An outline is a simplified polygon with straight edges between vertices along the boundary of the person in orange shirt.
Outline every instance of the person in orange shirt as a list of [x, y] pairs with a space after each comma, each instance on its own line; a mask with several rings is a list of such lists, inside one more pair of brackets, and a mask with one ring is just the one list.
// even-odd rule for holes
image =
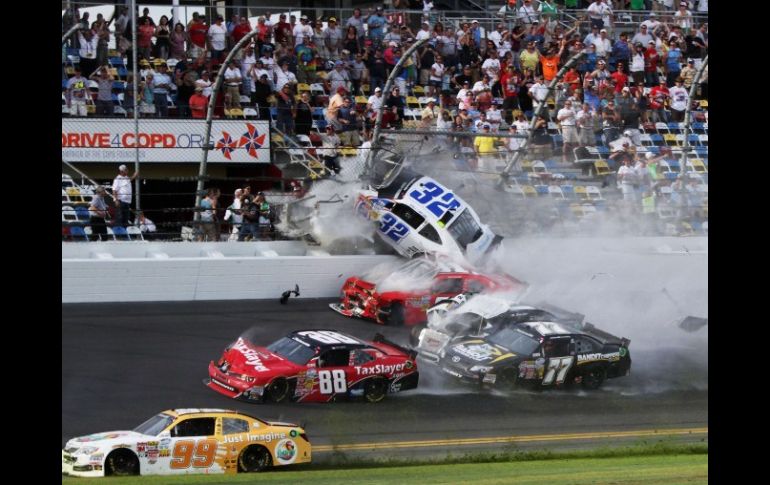
[[194, 93], [189, 100], [189, 106], [192, 113], [192, 119], [202, 119], [206, 117], [206, 113], [208, 105], [208, 98], [202, 95], [203, 88], [201, 86], [197, 86]]
[[557, 76], [559, 61], [564, 50], [565, 46], [565, 42], [563, 39], [557, 52], [555, 47], [550, 47], [545, 55], [541, 56], [540, 60], [543, 76], [546, 82], [549, 82]]

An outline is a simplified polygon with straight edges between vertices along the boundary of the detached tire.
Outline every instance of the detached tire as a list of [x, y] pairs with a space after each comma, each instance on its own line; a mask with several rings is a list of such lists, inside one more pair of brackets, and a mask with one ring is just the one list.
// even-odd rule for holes
[[276, 403], [281, 402], [286, 399], [289, 393], [289, 385], [288, 381], [284, 378], [276, 378], [270, 383], [266, 389], [266, 395], [268, 399]]
[[393, 326], [403, 326], [405, 318], [405, 310], [402, 303], [395, 302], [391, 304], [390, 310], [390, 314], [387, 321], [388, 325]]
[[387, 393], [387, 380], [380, 378], [374, 378], [365, 383], [364, 388], [364, 397], [367, 402], [373, 403], [382, 401]]
[[256, 445], [251, 445], [240, 453], [238, 460], [238, 471], [250, 473], [262, 471], [272, 466], [272, 458], [267, 449], [262, 446]]
[[116, 476], [134, 476], [139, 475], [139, 460], [135, 453], [127, 449], [119, 449], [114, 451], [107, 457], [106, 464], [105, 475]]
[[581, 384], [584, 389], [591, 390], [595, 390], [599, 388], [606, 379], [606, 369], [601, 369], [595, 368], [585, 373], [584, 373]]

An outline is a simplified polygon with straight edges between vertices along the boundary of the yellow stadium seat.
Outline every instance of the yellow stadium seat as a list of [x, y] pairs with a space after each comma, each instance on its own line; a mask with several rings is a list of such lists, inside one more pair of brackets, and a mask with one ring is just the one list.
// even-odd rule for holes
[[531, 197], [535, 198], [538, 197], [537, 191], [533, 186], [529, 185], [522, 185], [522, 189], [525, 197]]
[[576, 195], [579, 199], [586, 200], [590, 198], [588, 194], [585, 186], [574, 186], [574, 191]]
[[364, 96], [360, 95], [355, 97], [355, 101], [357, 104], [361, 104], [365, 105], [368, 103], [368, 99]]
[[663, 135], [664, 140], [667, 146], [679, 146], [678, 140], [676, 139], [676, 135], [668, 133]]
[[700, 107], [704, 109], [707, 109], [708, 107], [708, 100], [700, 100]]
[[522, 171], [525, 172], [534, 172], [533, 163], [533, 162], [529, 160], [525, 160], [521, 162]]
[[692, 159], [687, 162], [687, 168], [697, 173], [708, 173], [707, 167], [701, 159]]
[[344, 156], [356, 156], [358, 152], [356, 148], [352, 147], [342, 147], [340, 150], [341, 155]]
[[606, 161], [602, 160], [597, 160], [593, 163], [596, 170], [597, 175], [603, 176], [608, 175], [612, 173], [612, 171]]
[[425, 95], [425, 90], [423, 86], [419, 85], [415, 85], [413, 88], [413, 91], [414, 95], [418, 97], [421, 96]]
[[422, 106], [420, 106], [418, 98], [414, 96], [407, 96], [406, 100], [407, 104], [408, 107], [413, 108], [419, 108]]
[[311, 91], [310, 85], [306, 83], [298, 83], [297, 86], [297, 91], [298, 93], [309, 92]]
[[229, 109], [225, 108], [224, 112], [226, 117], [243, 117], [243, 110], [240, 108], [235, 108]]
[[370, 85], [368, 84], [363, 84], [361, 87], [362, 92], [366, 95], [369, 95], [370, 93]]

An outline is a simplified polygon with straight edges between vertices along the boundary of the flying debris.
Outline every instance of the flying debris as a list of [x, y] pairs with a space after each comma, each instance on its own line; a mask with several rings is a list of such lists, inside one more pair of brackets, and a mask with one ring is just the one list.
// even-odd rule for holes
[[292, 294], [297, 297], [300, 296], [300, 291], [298, 285], [299, 284], [295, 284], [295, 289], [293, 290], [287, 290], [283, 292], [281, 297], [280, 299], [280, 303], [285, 305]]

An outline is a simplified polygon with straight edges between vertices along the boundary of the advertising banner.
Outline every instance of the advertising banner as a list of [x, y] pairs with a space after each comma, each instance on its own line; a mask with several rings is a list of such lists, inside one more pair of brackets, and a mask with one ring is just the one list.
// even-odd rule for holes
[[[140, 162], [164, 162], [197, 163], [201, 161], [205, 130], [205, 120], [140, 119], [139, 134], [135, 140], [133, 119], [90, 119], [67, 118], [62, 120], [62, 160], [70, 162], [132, 162], [137, 154], [135, 148], [138, 140]], [[211, 138], [213, 148], [208, 155], [208, 163], [270, 163], [269, 140], [269, 121], [245, 120], [213, 120]]]

